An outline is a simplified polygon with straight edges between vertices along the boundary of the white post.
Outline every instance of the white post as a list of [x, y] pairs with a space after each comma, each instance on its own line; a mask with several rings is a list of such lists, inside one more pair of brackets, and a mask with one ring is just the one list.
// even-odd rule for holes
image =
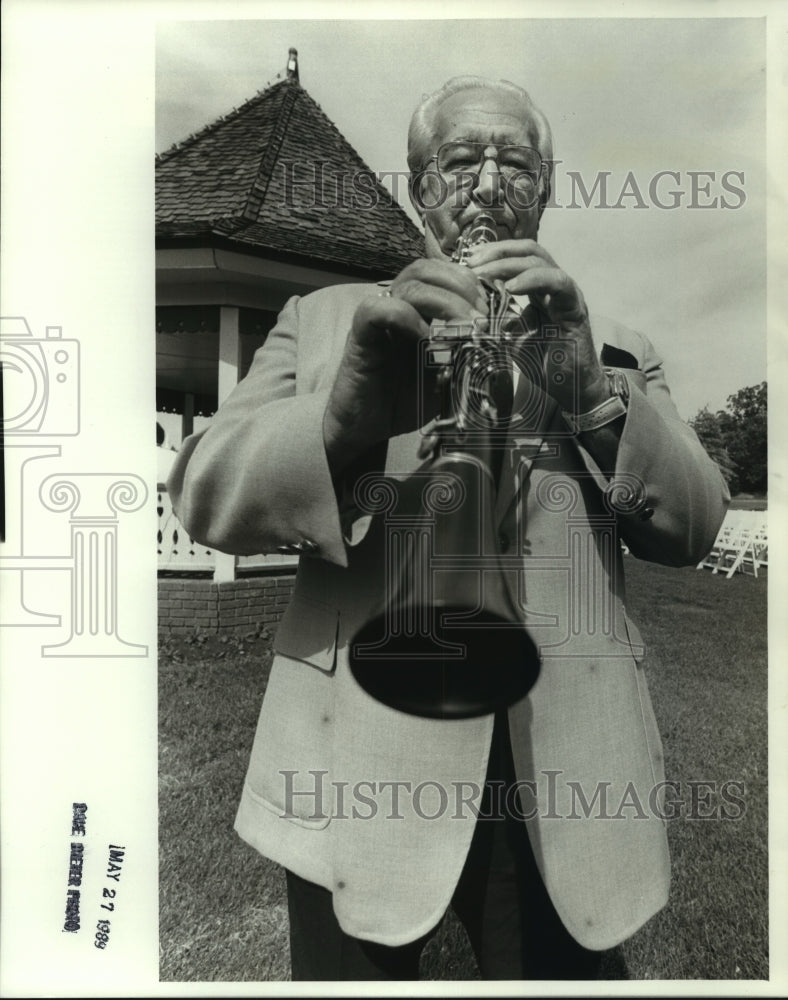
[[[218, 373], [217, 393], [220, 406], [238, 383], [241, 363], [241, 340], [239, 326], [239, 308], [232, 306], [222, 306], [220, 310]], [[214, 580], [218, 583], [235, 580], [236, 556], [217, 552], [215, 558]]]
[[222, 306], [220, 312], [219, 351], [218, 368], [218, 402], [220, 406], [238, 383], [241, 361], [241, 341], [239, 329], [239, 307]]

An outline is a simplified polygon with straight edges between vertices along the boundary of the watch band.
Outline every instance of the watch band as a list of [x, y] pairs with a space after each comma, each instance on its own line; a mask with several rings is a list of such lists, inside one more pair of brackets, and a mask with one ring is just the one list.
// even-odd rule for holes
[[611, 390], [611, 396], [596, 407], [587, 413], [574, 415], [566, 411], [561, 412], [571, 431], [575, 435], [596, 429], [611, 423], [619, 417], [626, 414], [629, 397], [629, 387], [625, 377], [619, 371], [612, 369], [604, 369], [609, 381]]

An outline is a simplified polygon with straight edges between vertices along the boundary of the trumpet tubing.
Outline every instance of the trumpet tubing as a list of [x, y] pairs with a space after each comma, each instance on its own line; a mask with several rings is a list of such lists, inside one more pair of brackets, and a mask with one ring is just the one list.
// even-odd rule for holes
[[[457, 719], [490, 714], [524, 697], [539, 677], [539, 653], [515, 607], [500, 559], [494, 515], [496, 475], [491, 471], [501, 464], [501, 444], [496, 454], [491, 437], [499, 417], [495, 406], [482, 407], [468, 394], [479, 389], [474, 380], [459, 376], [459, 358], [485, 361], [478, 337], [449, 332], [441, 342], [451, 345], [452, 359], [443, 370], [442, 408], [436, 445], [427, 461], [399, 486], [397, 517], [388, 524], [383, 559], [383, 599], [350, 641], [350, 670], [367, 693], [392, 708], [429, 718]], [[471, 248], [498, 239], [494, 219], [487, 213], [480, 213], [460, 235], [452, 260], [465, 266]], [[462, 502], [445, 512], [426, 506], [424, 480], [432, 477], [437, 488], [449, 481], [457, 482]], [[494, 335], [499, 328], [501, 296], [489, 295], [489, 328]], [[468, 433], [467, 413], [477, 412], [472, 434]], [[453, 377], [459, 381], [452, 392], [445, 392], [446, 381]]]

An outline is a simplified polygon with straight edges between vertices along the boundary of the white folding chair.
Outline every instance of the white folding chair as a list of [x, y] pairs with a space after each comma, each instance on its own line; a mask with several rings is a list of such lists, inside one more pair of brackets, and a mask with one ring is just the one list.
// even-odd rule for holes
[[757, 577], [759, 565], [765, 565], [766, 548], [765, 520], [762, 512], [734, 510], [728, 511], [711, 550], [704, 560], [697, 565], [696, 569], [711, 568], [714, 575], [723, 571], [729, 580], [736, 571], [743, 572], [748, 568], [752, 569], [753, 575]]

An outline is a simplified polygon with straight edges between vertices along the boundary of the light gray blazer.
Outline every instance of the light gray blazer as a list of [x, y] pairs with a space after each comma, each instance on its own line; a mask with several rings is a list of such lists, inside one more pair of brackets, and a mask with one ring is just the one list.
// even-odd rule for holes
[[[239, 834], [264, 855], [331, 890], [341, 927], [354, 936], [391, 945], [409, 942], [434, 927], [449, 904], [475, 827], [467, 801], [484, 781], [494, 717], [458, 721], [428, 720], [406, 715], [376, 702], [361, 689], [348, 670], [348, 641], [382, 596], [379, 518], [339, 509], [322, 442], [322, 416], [356, 307], [376, 286], [340, 284], [288, 302], [247, 375], [224, 404], [207, 431], [187, 439], [168, 484], [178, 516], [194, 538], [211, 547], [244, 555], [305, 543], [313, 552], [300, 560], [294, 598], [276, 633], [275, 654], [236, 823]], [[509, 709], [513, 753], [535, 856], [554, 905], [570, 933], [587, 948], [607, 949], [629, 936], [666, 903], [670, 869], [664, 818], [660, 813], [663, 755], [642, 666], [643, 642], [626, 614], [621, 551], [612, 523], [634, 556], [669, 565], [695, 564], [712, 545], [729, 497], [720, 473], [675, 411], [657, 354], [645, 338], [605, 319], [592, 319], [595, 342], [628, 351], [638, 368], [626, 372], [631, 394], [612, 488], [584, 449], [568, 435], [558, 407], [546, 395], [535, 425], [520, 438], [499, 490], [495, 515], [498, 530], [512, 541], [506, 563], [512, 597], [542, 654], [542, 674], [529, 695]], [[384, 466], [390, 475], [405, 475], [417, 466], [418, 432], [390, 440]]]

